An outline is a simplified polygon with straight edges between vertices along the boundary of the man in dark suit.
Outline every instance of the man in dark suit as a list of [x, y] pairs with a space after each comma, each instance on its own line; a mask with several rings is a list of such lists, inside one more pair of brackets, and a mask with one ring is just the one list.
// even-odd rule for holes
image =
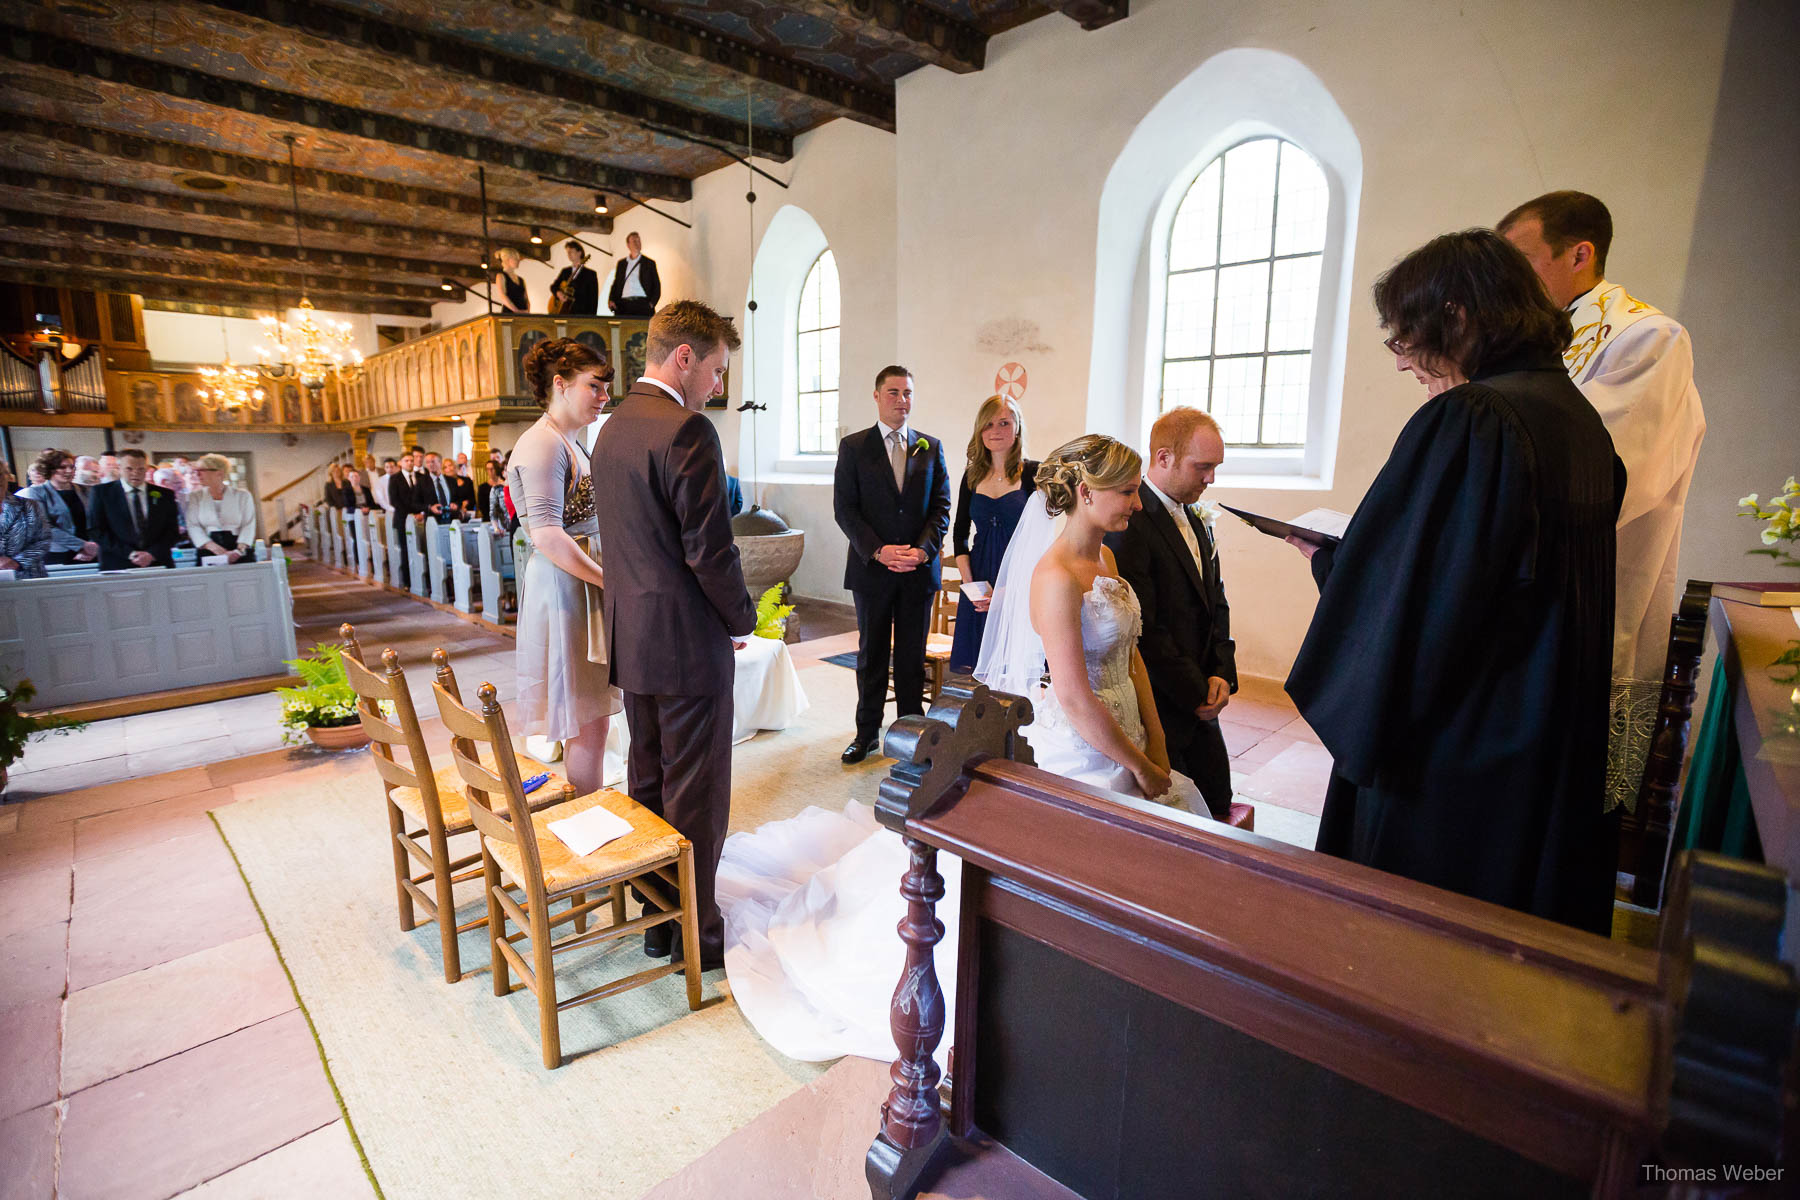
[[645, 317], [653, 314], [662, 291], [655, 262], [642, 254], [642, 242], [638, 233], [630, 232], [626, 239], [628, 256], [617, 263], [609, 294], [609, 308], [614, 315]]
[[391, 518], [400, 530], [402, 551], [398, 560], [400, 587], [410, 587], [410, 566], [408, 556], [404, 551], [411, 528], [410, 516], [422, 511], [420, 491], [424, 473], [419, 469], [421, 456], [409, 451], [400, 456], [397, 473], [388, 478], [388, 492], [392, 511]]
[[445, 480], [449, 485], [452, 502], [455, 511], [450, 515], [466, 519], [475, 512], [476, 495], [473, 483], [467, 474], [467, 466], [463, 464], [447, 464], [444, 474]]
[[932, 604], [941, 580], [941, 543], [949, 528], [951, 499], [942, 444], [915, 432], [907, 425], [915, 389], [909, 369], [890, 365], [877, 374], [874, 396], [879, 419], [871, 428], [851, 434], [840, 443], [834, 483], [834, 518], [849, 540], [844, 586], [853, 594], [858, 622], [858, 699], [855, 737], [840, 757], [846, 763], [860, 762], [876, 749], [886, 698], [891, 647], [896, 716], [922, 715], [927, 634]]
[[100, 570], [120, 570], [132, 567], [173, 566], [172, 549], [180, 534], [174, 493], [147, 482], [148, 462], [143, 450], [128, 447], [118, 453], [121, 478], [95, 488], [90, 518], [93, 539], [100, 546], [99, 561]]
[[1143, 505], [1123, 532], [1106, 537], [1120, 572], [1139, 597], [1144, 622], [1139, 644], [1164, 730], [1171, 768], [1194, 778], [1214, 818], [1227, 819], [1232, 796], [1229, 756], [1217, 718], [1237, 688], [1234, 645], [1215, 543], [1203, 519], [1192, 508], [1212, 479], [1225, 454], [1222, 437], [1215, 418], [1192, 407], [1175, 407], [1153, 424], [1140, 497]]
[[[596, 436], [590, 462], [595, 480], [605, 480], [606, 498], [598, 507], [598, 534], [604, 550], [604, 604], [611, 682], [622, 690], [630, 734], [627, 789], [634, 800], [662, 816], [693, 844], [698, 933], [700, 962], [706, 970], [723, 964], [723, 923], [715, 896], [715, 877], [729, 818], [735, 639], [747, 638], [755, 628], [755, 608], [746, 587], [726, 508], [725, 471], [718, 434], [702, 411], [708, 398], [722, 394], [725, 368], [740, 339], [730, 320], [696, 301], [675, 301], [651, 319], [645, 376], [636, 381]], [[646, 952], [659, 957], [680, 944], [679, 933], [666, 923], [646, 933]]]

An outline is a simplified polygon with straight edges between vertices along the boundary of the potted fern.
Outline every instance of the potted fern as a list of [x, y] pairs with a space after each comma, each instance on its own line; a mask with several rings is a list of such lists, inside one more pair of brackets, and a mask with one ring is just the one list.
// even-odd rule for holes
[[785, 638], [787, 619], [796, 610], [794, 605], [781, 603], [786, 584], [777, 583], [762, 593], [757, 603], [754, 635], [779, 641]]
[[4, 794], [9, 767], [22, 756], [29, 740], [42, 733], [69, 733], [85, 728], [85, 723], [51, 715], [34, 715], [20, 710], [35, 698], [35, 689], [29, 679], [21, 679], [10, 687], [0, 686], [0, 794]]
[[342, 661], [342, 647], [330, 644], [318, 644], [310, 655], [285, 662], [302, 681], [302, 686], [276, 689], [282, 701], [280, 724], [285, 728], [283, 742], [298, 744], [307, 740], [324, 749], [350, 749], [366, 746], [370, 739], [359, 720], [356, 696], [348, 681]]

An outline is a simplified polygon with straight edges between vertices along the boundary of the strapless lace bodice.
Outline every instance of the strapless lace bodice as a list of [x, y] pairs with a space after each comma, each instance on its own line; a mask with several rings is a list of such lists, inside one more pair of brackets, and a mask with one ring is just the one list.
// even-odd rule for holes
[[[1141, 748], [1145, 743], [1145, 734], [1130, 673], [1132, 651], [1142, 630], [1141, 606], [1129, 584], [1119, 578], [1099, 574], [1082, 600], [1079, 617], [1089, 685], [1132, 742]], [[1044, 684], [1034, 697], [1035, 721], [1025, 729], [1042, 766], [1047, 757], [1059, 765], [1046, 767], [1074, 778], [1083, 778], [1097, 771], [1112, 776], [1122, 770], [1090, 746], [1071, 725], [1051, 686]]]

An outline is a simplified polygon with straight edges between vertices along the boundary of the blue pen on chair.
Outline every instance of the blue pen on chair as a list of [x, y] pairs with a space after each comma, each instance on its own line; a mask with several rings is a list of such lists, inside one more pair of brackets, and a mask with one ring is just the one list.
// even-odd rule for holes
[[529, 794], [544, 785], [550, 778], [550, 773], [541, 773], [523, 781], [522, 790], [524, 794]]

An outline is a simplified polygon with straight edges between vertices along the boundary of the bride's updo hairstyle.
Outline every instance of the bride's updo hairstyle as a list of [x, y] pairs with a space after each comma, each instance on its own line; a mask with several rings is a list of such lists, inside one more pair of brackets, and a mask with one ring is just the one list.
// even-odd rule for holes
[[571, 383], [583, 372], [591, 370], [599, 372], [603, 379], [610, 379], [607, 356], [581, 341], [566, 337], [545, 340], [532, 347], [525, 355], [521, 364], [522, 373], [538, 405], [546, 409], [553, 394], [553, 379], [558, 376]]
[[1038, 489], [1044, 495], [1048, 512], [1053, 516], [1067, 512], [1079, 504], [1077, 486], [1086, 485], [1091, 492], [1121, 487], [1141, 473], [1142, 460], [1138, 452], [1107, 435], [1089, 434], [1077, 438], [1056, 449], [1039, 467], [1036, 476]]

